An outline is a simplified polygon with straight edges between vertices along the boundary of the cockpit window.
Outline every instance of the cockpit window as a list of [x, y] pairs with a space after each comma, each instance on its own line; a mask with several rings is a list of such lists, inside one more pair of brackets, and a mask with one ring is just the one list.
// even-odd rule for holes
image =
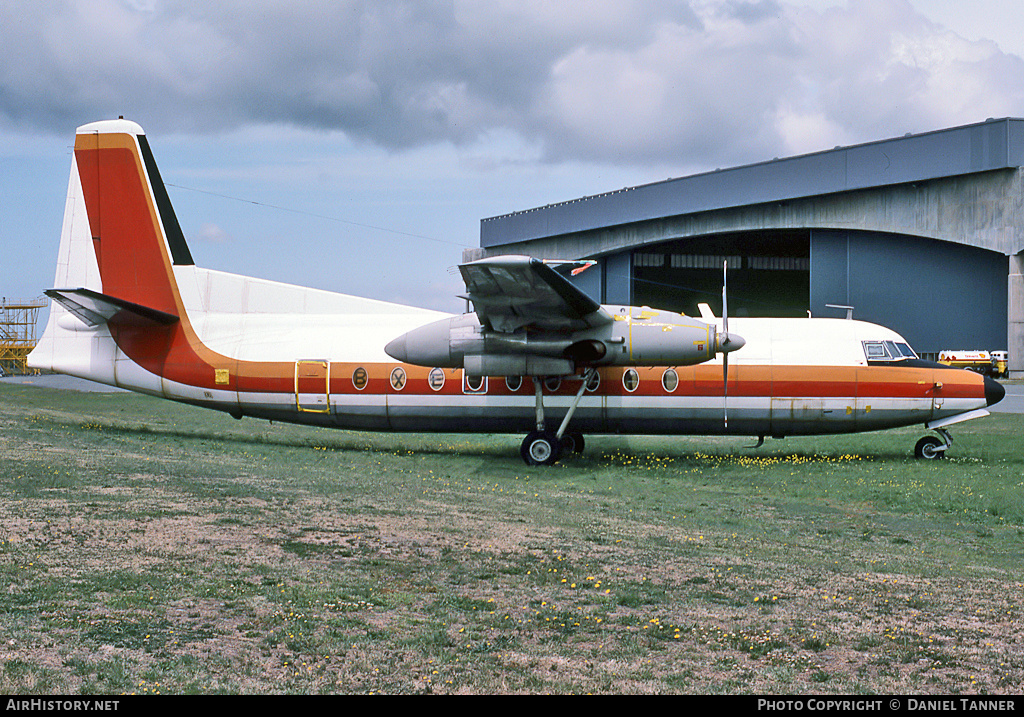
[[890, 341], [864, 341], [863, 344], [865, 355], [868, 361], [893, 361], [917, 357], [913, 350], [906, 343]]
[[865, 341], [863, 344], [866, 357], [869, 361], [874, 360], [887, 360], [889, 356], [885, 346], [882, 342], [874, 341]]

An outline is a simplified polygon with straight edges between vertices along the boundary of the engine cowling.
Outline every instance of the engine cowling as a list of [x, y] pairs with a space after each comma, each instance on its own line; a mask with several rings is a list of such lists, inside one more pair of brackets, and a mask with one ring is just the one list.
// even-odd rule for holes
[[480, 324], [475, 314], [468, 313], [427, 324], [404, 334], [387, 344], [384, 351], [397, 360], [418, 365], [445, 368], [463, 368], [467, 356], [532, 356], [550, 358], [562, 358], [562, 354], [572, 342], [568, 337], [533, 337], [525, 331], [507, 332], [488, 331]]
[[516, 331], [499, 333], [482, 326], [474, 313], [443, 319], [412, 330], [390, 342], [384, 350], [396, 360], [417, 365], [444, 368], [462, 368], [475, 375], [562, 375], [574, 373], [579, 366], [613, 366], [694, 365], [713, 359], [717, 353], [739, 349], [745, 344], [740, 336], [718, 332], [715, 325], [677, 313], [640, 307], [606, 307], [613, 320], [601, 325], [572, 333]]

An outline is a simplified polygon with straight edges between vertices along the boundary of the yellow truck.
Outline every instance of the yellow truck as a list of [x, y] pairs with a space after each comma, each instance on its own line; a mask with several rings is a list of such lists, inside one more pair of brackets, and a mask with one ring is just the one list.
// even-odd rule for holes
[[1007, 375], [1007, 351], [957, 350], [946, 350], [939, 353], [939, 363], [953, 367], [962, 368], [993, 377], [1003, 377]]

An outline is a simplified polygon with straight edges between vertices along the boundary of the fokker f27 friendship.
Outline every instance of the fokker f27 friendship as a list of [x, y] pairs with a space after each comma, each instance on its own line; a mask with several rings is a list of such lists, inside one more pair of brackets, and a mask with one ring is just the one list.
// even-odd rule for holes
[[923, 437], [915, 449], [917, 457], [940, 458], [951, 445], [947, 426], [981, 416], [1005, 394], [1001, 384], [976, 374], [920, 360], [902, 337], [883, 326], [845, 319], [728, 318], [724, 290], [722, 318], [701, 307], [701, 319], [646, 307], [600, 305], [577, 289], [561, 272], [585, 268], [586, 262], [549, 263], [528, 257], [493, 257], [459, 266], [474, 311], [455, 315], [203, 269], [195, 265], [159, 174], [145, 133], [137, 124], [121, 119], [83, 125], [77, 132], [62, 232], [49, 322], [29, 365], [227, 413], [302, 424], [375, 431], [524, 433], [521, 456], [530, 465], [554, 464], [563, 453], [582, 451], [584, 434], [692, 434], [766, 436], [850, 433], [919, 424], [939, 434]]

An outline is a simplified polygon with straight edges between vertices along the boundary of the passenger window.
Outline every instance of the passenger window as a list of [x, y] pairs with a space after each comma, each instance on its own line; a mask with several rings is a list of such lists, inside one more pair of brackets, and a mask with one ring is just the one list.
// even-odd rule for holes
[[670, 368], [664, 371], [662, 378], [662, 384], [665, 391], [670, 393], [675, 391], [678, 386], [678, 374], [674, 369]]
[[624, 373], [622, 379], [624, 388], [629, 392], [633, 392], [637, 390], [640, 381], [638, 373], [634, 368], [628, 368]]
[[464, 373], [463, 376], [463, 393], [486, 393], [487, 389], [487, 378], [483, 376], [475, 376]]

